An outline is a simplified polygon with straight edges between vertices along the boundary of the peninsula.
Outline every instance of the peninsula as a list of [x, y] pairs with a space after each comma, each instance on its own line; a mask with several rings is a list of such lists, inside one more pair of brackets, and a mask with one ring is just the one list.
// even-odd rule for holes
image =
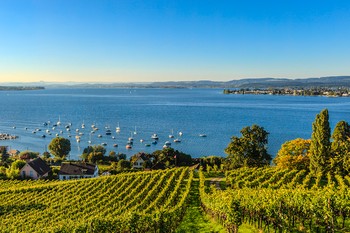
[[37, 86], [0, 86], [0, 91], [15, 91], [32, 90], [41, 90], [45, 89], [45, 87]]
[[224, 89], [223, 93], [226, 94], [243, 94], [266, 95], [283, 95], [304, 96], [316, 96], [339, 97], [349, 97], [350, 95], [350, 89], [348, 88], [278, 88], [258, 89], [242, 88], [240, 89], [234, 89], [232, 90], [228, 89]]

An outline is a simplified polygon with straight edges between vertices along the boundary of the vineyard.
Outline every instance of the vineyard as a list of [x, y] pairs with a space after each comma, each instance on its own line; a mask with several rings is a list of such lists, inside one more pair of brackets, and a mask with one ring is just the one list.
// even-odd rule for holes
[[39, 181], [1, 181], [0, 186], [0, 232], [168, 232], [173, 231], [181, 221], [184, 214], [194, 172], [188, 168], [178, 168], [159, 171], [130, 173], [92, 179], [55, 182]]
[[350, 177], [328, 174], [324, 176], [320, 175], [314, 177], [304, 170], [297, 170], [279, 169], [271, 167], [264, 168], [243, 168], [232, 171], [226, 173], [226, 180], [228, 188], [224, 191], [211, 187], [210, 189], [205, 183], [204, 173], [200, 173], [200, 190], [203, 209], [210, 215], [219, 221], [227, 228], [229, 232], [236, 232], [242, 222], [254, 225], [265, 232], [285, 231], [290, 232], [350, 232], [350, 224], [349, 220], [350, 214]]
[[[184, 217], [190, 193], [193, 189], [194, 171], [189, 168], [178, 168], [174, 169], [129, 173], [91, 179], [64, 181], [20, 181], [12, 180], [0, 181], [0, 232], [174, 232]], [[279, 169], [272, 167], [265, 168], [241, 168], [226, 173], [226, 190], [221, 190], [216, 186], [210, 186], [202, 171], [199, 171], [199, 183], [200, 201], [204, 211], [224, 226], [228, 232], [238, 232], [240, 226], [243, 222], [265, 232], [350, 232], [350, 177], [335, 175], [329, 173], [323, 176], [312, 176], [305, 170], [297, 170]]]

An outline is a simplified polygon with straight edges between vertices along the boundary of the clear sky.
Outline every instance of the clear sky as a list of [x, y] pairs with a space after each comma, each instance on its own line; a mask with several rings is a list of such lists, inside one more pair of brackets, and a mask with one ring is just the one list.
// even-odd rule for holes
[[117, 0], [0, 0], [0, 82], [19, 81], [24, 82], [39, 81], [134, 82], [180, 80], [199, 80], [208, 79], [222, 81], [251, 77], [276, 77], [297, 78], [336, 75], [350, 75], [350, 1], [346, 0], [260, 0], [227, 0], [179, 0], [175, 1]]

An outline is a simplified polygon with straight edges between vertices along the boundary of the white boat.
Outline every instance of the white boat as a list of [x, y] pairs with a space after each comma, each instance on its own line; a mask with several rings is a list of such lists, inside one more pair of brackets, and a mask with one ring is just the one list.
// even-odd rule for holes
[[100, 144], [103, 146], [107, 146], [107, 143], [104, 142]]
[[207, 137], [207, 135], [205, 134], [199, 134], [199, 137]]
[[113, 144], [113, 147], [118, 147], [118, 144]]
[[182, 137], [183, 133], [181, 131], [178, 133], [180, 137], [181, 135]]
[[81, 126], [82, 129], [86, 128], [85, 127], [84, 120]]
[[169, 136], [169, 138], [174, 138], [173, 131], [172, 129], [172, 132]]
[[152, 139], [157, 140], [159, 139], [157, 134], [153, 134], [151, 137]]
[[119, 133], [120, 132], [120, 128], [119, 123], [118, 121], [118, 126], [116, 128], [116, 132]]
[[102, 135], [100, 134], [99, 133], [98, 138], [102, 138]]
[[92, 139], [91, 138], [92, 134], [90, 134], [89, 137], [88, 144], [92, 144]]
[[135, 128], [134, 135], [136, 135], [137, 134], [136, 125]]
[[171, 144], [171, 142], [170, 141], [166, 141], [165, 144], [166, 146], [170, 146]]
[[145, 141], [142, 139], [140, 139], [140, 142], [143, 143]]
[[129, 144], [127, 144], [126, 147], [126, 149], [132, 149], [132, 146]]
[[55, 123], [59, 126], [61, 124], [60, 117], [59, 115], [59, 119], [57, 123]]
[[175, 139], [174, 140], [175, 143], [180, 143], [181, 141], [181, 140], [177, 138]]

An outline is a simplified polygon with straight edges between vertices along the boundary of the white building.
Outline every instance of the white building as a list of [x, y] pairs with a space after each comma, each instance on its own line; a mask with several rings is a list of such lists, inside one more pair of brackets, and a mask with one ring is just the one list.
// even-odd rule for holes
[[83, 178], [90, 178], [97, 177], [98, 175], [98, 166], [96, 165], [91, 164], [83, 162], [71, 162], [67, 163], [62, 163], [59, 174], [59, 179], [62, 180], [78, 179]]

